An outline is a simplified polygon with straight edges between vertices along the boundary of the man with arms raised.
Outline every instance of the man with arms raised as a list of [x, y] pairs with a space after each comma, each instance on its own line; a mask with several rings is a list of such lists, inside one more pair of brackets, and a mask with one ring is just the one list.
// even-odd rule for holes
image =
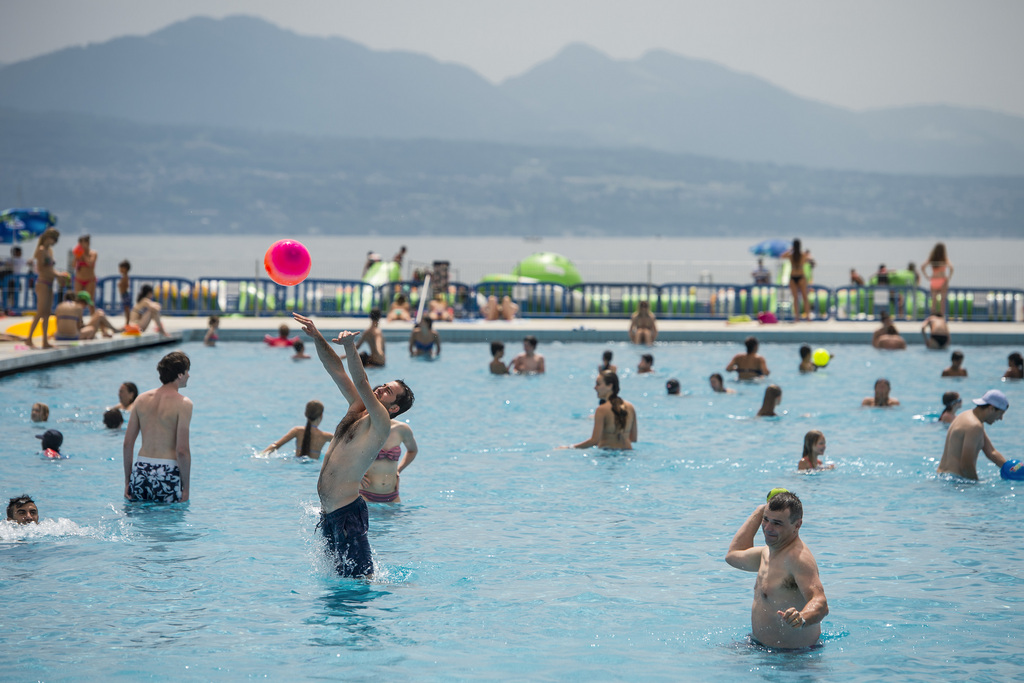
[[[189, 430], [193, 407], [192, 401], [178, 392], [186, 387], [189, 378], [190, 360], [184, 352], [176, 351], [168, 354], [159, 361], [157, 368], [162, 386], [143, 393], [133, 402], [123, 444], [123, 458], [125, 482], [124, 497], [130, 500], [165, 502], [186, 502], [189, 498], [191, 456], [189, 441]], [[133, 467], [134, 444], [141, 432], [142, 443]]]
[[399, 379], [371, 390], [363, 365], [355, 350], [356, 332], [342, 332], [332, 341], [342, 345], [351, 378], [346, 374], [343, 362], [309, 318], [293, 313], [294, 318], [314, 341], [321, 362], [349, 404], [349, 409], [337, 427], [324, 457], [317, 487], [322, 507], [320, 525], [340, 575], [350, 577], [369, 577], [373, 575], [372, 553], [367, 536], [368, 516], [366, 503], [360, 496], [360, 485], [364, 475], [377, 457], [391, 432], [391, 419], [411, 408], [414, 398], [412, 391]]
[[[802, 520], [802, 504], [796, 495], [784, 490], [773, 490], [766, 504], [760, 505], [736, 533], [730, 545], [726, 560], [729, 565], [743, 570], [757, 573], [751, 616], [753, 638], [764, 646], [775, 648], [807, 648], [817, 643], [821, 632], [820, 623], [829, 612], [826, 599], [813, 555], [798, 535]], [[752, 547], [759, 524], [765, 537], [766, 546]]]
[[944, 449], [940, 463], [937, 469], [938, 473], [954, 474], [967, 479], [978, 480], [976, 467], [979, 451], [983, 452], [1000, 469], [1006, 461], [1005, 457], [994, 448], [984, 429], [985, 424], [993, 424], [1001, 419], [1008, 408], [1008, 400], [1002, 392], [997, 390], [990, 390], [979, 399], [974, 399], [975, 407], [956, 416], [948, 428]]

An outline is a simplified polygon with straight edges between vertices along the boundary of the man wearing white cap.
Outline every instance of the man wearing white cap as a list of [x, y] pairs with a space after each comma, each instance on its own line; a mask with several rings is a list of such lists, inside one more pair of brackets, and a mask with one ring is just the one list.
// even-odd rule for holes
[[998, 467], [1002, 467], [1007, 458], [994, 448], [984, 429], [985, 424], [993, 424], [1001, 419], [1008, 408], [1008, 400], [1002, 392], [997, 390], [990, 390], [980, 398], [972, 400], [977, 406], [973, 409], [959, 414], [950, 425], [946, 439], [943, 453], [937, 472], [942, 473], [951, 473], [967, 479], [978, 480], [976, 465], [979, 451], [983, 451], [988, 458]]

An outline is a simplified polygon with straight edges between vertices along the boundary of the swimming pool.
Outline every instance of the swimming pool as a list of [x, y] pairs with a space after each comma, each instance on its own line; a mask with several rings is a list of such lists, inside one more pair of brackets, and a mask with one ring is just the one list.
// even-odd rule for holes
[[[447, 344], [439, 361], [411, 360], [393, 343], [388, 368], [371, 372], [372, 384], [403, 376], [418, 395], [408, 415], [421, 451], [403, 477], [401, 506], [370, 505], [371, 538], [380, 572], [371, 584], [332, 576], [315, 536], [317, 462], [254, 455], [297, 423], [309, 398], [326, 402], [325, 427], [342, 417], [343, 401], [316, 359], [296, 364], [287, 351], [247, 342], [182, 346], [192, 360], [192, 500], [185, 506], [138, 508], [122, 502], [121, 432], [107, 432], [99, 419], [125, 379], [152, 389], [163, 348], [14, 376], [0, 381], [0, 482], [3, 498], [29, 492], [47, 521], [36, 528], [0, 526], [1, 679], [236, 680], [244, 677], [427, 680], [748, 680], [752, 677], [873, 681], [881, 678], [1002, 680], [1020, 674], [1015, 645], [1022, 632], [1024, 554], [1017, 533], [1022, 511], [1015, 491], [982, 456], [978, 485], [938, 480], [934, 474], [945, 428], [915, 416], [939, 412], [941, 392], [953, 388], [969, 400], [996, 386], [1008, 394], [1011, 410], [987, 433], [1007, 457], [1019, 457], [1024, 435], [1024, 383], [1000, 384], [1008, 347], [965, 347], [969, 380], [939, 379], [949, 355], [919, 348], [889, 353], [862, 346], [835, 346], [832, 365], [815, 375], [799, 376], [796, 344], [763, 344], [761, 351], [784, 393], [781, 419], [754, 419], [765, 386], [732, 384], [738, 395], [712, 395], [705, 379], [743, 348], [738, 344], [665, 344], [654, 347], [656, 375], [630, 373], [645, 350], [623, 344], [542, 344], [549, 374], [541, 377], [491, 377], [487, 344]], [[800, 495], [806, 511], [801, 536], [816, 555], [831, 611], [823, 624], [824, 648], [801, 654], [768, 653], [746, 644], [754, 576], [728, 567], [722, 558], [736, 529], [775, 485]], [[639, 440], [635, 452], [556, 451], [591, 434], [595, 369], [605, 348], [614, 350], [625, 397], [638, 408]], [[35, 400], [51, 405], [48, 427], [62, 430], [67, 461], [41, 459], [28, 411]], [[835, 471], [797, 474], [803, 434], [812, 428], [824, 430]], [[903, 407], [889, 410], [859, 408], [877, 377], [887, 376]], [[663, 384], [679, 377], [688, 396], [667, 397]], [[507, 339], [508, 358], [520, 343]]]

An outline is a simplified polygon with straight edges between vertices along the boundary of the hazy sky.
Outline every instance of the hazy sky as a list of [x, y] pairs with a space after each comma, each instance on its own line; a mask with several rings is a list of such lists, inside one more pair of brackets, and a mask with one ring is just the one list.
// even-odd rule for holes
[[11, 63], [73, 45], [101, 42], [123, 35], [143, 35], [190, 16], [255, 15], [301, 34], [345, 37], [375, 49], [399, 49], [428, 54], [442, 61], [464, 64], [496, 83], [549, 58], [570, 42], [584, 42], [618, 59], [635, 58], [654, 47], [717, 63], [759, 76], [802, 96], [853, 109], [940, 103], [979, 107], [1024, 116], [1024, 0], [0, 0], [0, 63]]

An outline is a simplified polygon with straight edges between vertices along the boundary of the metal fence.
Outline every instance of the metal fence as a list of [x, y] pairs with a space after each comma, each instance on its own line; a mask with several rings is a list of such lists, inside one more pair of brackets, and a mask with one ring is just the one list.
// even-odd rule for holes
[[[678, 320], [737, 319], [771, 316], [783, 322], [795, 318], [790, 288], [777, 285], [690, 283], [685, 282], [664, 284], [592, 283], [570, 287], [556, 283], [481, 282], [475, 285], [451, 281], [440, 297], [456, 319], [478, 318], [488, 296], [509, 297], [518, 305], [521, 318], [627, 318], [646, 300], [658, 318]], [[293, 311], [326, 316], [363, 316], [376, 306], [384, 311], [400, 293], [416, 311], [423, 290], [420, 282], [394, 282], [378, 287], [356, 280], [307, 279], [295, 287], [285, 287], [265, 279], [203, 277], [198, 279], [136, 276], [130, 278], [128, 300], [134, 303], [142, 286], [150, 285], [164, 315], [211, 315], [278, 316]], [[876, 319], [884, 309], [897, 319], [922, 320], [932, 311], [931, 292], [916, 287], [841, 287], [833, 289], [812, 285], [809, 298], [813, 318], [838, 320]], [[1024, 322], [1024, 290], [1008, 288], [951, 288], [943, 305], [947, 320], [970, 322]], [[0, 277], [3, 308], [15, 314], [35, 311], [36, 297], [28, 275]], [[98, 280], [95, 303], [110, 315], [121, 314], [122, 298], [118, 290], [118, 275]], [[63, 290], [55, 292], [54, 305], [62, 299]]]

